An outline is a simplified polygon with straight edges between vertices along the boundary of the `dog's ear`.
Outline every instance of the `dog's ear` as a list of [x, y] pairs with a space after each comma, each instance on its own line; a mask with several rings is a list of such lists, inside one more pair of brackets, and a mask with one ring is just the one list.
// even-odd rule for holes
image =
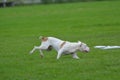
[[41, 39], [43, 41], [47, 41], [48, 39], [48, 37], [46, 37], [40, 36], [39, 39]]
[[82, 42], [78, 41], [79, 44], [82, 44], [80, 43]]
[[78, 43], [80, 46], [81, 47], [82, 46], [82, 42], [78, 41]]
[[40, 36], [39, 39], [41, 40], [43, 37], [44, 36]]

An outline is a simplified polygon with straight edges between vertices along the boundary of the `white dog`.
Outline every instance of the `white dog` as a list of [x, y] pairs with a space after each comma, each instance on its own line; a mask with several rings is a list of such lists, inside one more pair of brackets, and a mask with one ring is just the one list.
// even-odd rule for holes
[[84, 43], [79, 41], [77, 42], [70, 42], [61, 40], [54, 37], [41, 37], [43, 36], [40, 37], [41, 41], [42, 41], [40, 46], [34, 46], [34, 47], [30, 52], [31, 55], [36, 49], [40, 50], [40, 54], [42, 58], [43, 57], [43, 53], [42, 50], [51, 50], [53, 48], [58, 52], [57, 57], [58, 60], [62, 54], [71, 54], [73, 58], [78, 59], [79, 59], [79, 58], [76, 53], [76, 51], [89, 52], [89, 47]]

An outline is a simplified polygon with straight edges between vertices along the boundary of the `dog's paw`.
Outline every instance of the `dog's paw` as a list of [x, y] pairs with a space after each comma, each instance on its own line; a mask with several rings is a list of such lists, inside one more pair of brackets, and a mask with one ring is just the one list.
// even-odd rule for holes
[[34, 51], [30, 51], [29, 54], [32, 54], [33, 52]]
[[45, 56], [41, 55], [39, 56], [42, 58]]

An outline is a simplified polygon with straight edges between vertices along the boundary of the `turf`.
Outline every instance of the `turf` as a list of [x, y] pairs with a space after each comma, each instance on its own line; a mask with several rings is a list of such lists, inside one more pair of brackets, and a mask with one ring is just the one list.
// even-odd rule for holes
[[[74, 3], [62, 4], [42, 5], [22, 6], [7, 8], [1, 8], [0, 11], [0, 80], [119, 80], [120, 78], [120, 49], [102, 50], [92, 48], [97, 45], [120, 45], [120, 1], [113, 1], [109, 2], [105, 1], [103, 2], [96, 2]], [[38, 51], [34, 51], [36, 52], [30, 56], [29, 52], [33, 47], [35, 45], [40, 45], [40, 42], [38, 38], [38, 37], [42, 35], [45, 36], [52, 36], [57, 37], [61, 39], [70, 41], [74, 41], [74, 42], [79, 40], [88, 44], [91, 50], [89, 54], [85, 54], [80, 52], [78, 52], [79, 60], [73, 59], [72, 60], [71, 55], [63, 56], [59, 59], [61, 60], [56, 60], [56, 51], [54, 51], [54, 50], [50, 52], [44, 51], [44, 53], [45, 57], [41, 59]]]

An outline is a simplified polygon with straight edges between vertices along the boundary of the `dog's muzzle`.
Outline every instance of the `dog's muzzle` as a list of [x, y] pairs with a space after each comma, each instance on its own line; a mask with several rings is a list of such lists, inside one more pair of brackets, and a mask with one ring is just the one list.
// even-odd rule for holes
[[83, 52], [88, 53], [90, 51], [89, 46], [87, 49], [83, 50]]

